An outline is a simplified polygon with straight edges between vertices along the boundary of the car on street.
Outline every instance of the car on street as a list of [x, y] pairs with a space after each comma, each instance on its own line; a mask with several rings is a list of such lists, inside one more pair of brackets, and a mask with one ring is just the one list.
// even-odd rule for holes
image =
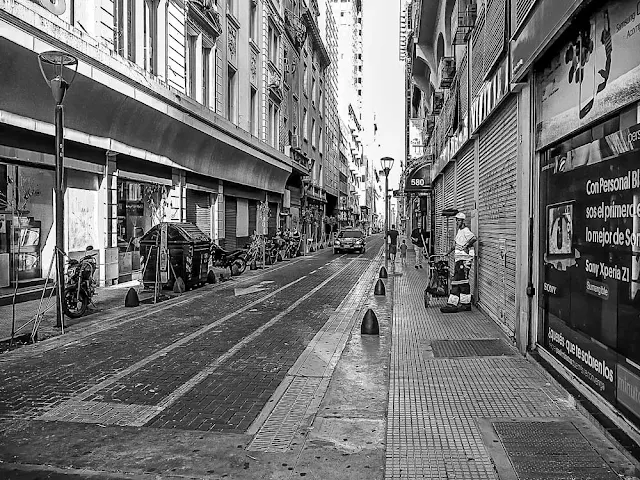
[[346, 251], [364, 253], [366, 249], [365, 240], [365, 235], [361, 230], [352, 228], [353, 229], [344, 229], [339, 232], [333, 244], [333, 252], [334, 254]]

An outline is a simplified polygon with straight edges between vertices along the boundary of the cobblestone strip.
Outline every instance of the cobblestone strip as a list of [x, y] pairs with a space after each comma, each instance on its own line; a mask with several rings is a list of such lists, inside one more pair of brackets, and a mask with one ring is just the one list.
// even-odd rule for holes
[[247, 432], [255, 435], [247, 450], [269, 452], [284, 452], [290, 449], [296, 434], [307, 425], [311, 425], [329, 385], [331, 376], [340, 357], [356, 320], [361, 317], [361, 313], [368, 300], [368, 293], [372, 287], [371, 278], [373, 278], [382, 257], [380, 252], [360, 277], [352, 289], [326, 323], [310, 343], [294, 365], [290, 369], [282, 383], [285, 388], [278, 388], [263, 411], [256, 419]]
[[[278, 321], [322, 288], [333, 279], [350, 266], [347, 264], [284, 310], [243, 339], [209, 365], [164, 398], [156, 406], [148, 406], [132, 404], [126, 406], [122, 405], [115, 415], [98, 415], [99, 423], [114, 423], [119, 425], [142, 426], [174, 403], [215, 371], [219, 365], [228, 359], [267, 329]], [[306, 276], [299, 278], [264, 297], [249, 304], [236, 311], [166, 347], [92, 387], [79, 395], [40, 416], [40, 420], [59, 420], [70, 415], [75, 415], [80, 421], [84, 421], [91, 410], [83, 402], [97, 392], [117, 382], [124, 377], [138, 370], [149, 363], [188, 343], [199, 336], [214, 328], [219, 326], [224, 322], [255, 306], [305, 278]], [[90, 402], [91, 406], [97, 402]], [[135, 417], [131, 412], [136, 412]]]
[[521, 357], [434, 358], [429, 353], [431, 341], [437, 339], [459, 339], [502, 338], [501, 333], [491, 321], [475, 310], [464, 314], [440, 314], [438, 304], [424, 308], [423, 297], [426, 277], [422, 271], [405, 268], [402, 276], [396, 277], [394, 284], [394, 301], [385, 479], [434, 479], [497, 480], [497, 476], [477, 423], [479, 418], [520, 418], [563, 417], [576, 415], [575, 408], [564, 399], [562, 390], [547, 383], [546, 378]]

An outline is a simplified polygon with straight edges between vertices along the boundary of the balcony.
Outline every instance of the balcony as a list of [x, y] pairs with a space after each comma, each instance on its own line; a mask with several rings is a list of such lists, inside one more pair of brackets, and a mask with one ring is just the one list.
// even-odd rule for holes
[[452, 23], [451, 27], [452, 35], [452, 43], [455, 45], [464, 45], [468, 40], [474, 27], [477, 16], [477, 6], [469, 0], [457, 0], [454, 10], [458, 14], [452, 16]]
[[440, 61], [438, 71], [439, 69], [439, 76], [440, 80], [439, 87], [441, 89], [446, 89], [450, 88], [454, 80], [456, 70], [455, 61], [454, 57], [443, 57]]
[[432, 97], [432, 106], [431, 113], [436, 116], [440, 114], [442, 110], [444, 103], [444, 91], [434, 91]]

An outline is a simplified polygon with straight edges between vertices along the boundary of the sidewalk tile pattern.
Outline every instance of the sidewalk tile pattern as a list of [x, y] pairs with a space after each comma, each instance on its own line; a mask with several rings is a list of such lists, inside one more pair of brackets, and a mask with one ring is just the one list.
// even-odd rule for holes
[[519, 356], [504, 356], [465, 358], [435, 358], [432, 347], [434, 340], [449, 340], [499, 339], [504, 337], [495, 324], [475, 310], [451, 315], [439, 313], [440, 302], [433, 302], [428, 308], [424, 307], [423, 292], [428, 280], [423, 271], [403, 267], [402, 275], [395, 278], [389, 402], [388, 409], [386, 479], [464, 479], [498, 479], [476, 420], [482, 418], [519, 418], [562, 417], [577, 414], [570, 403], [564, 400], [562, 391], [553, 385], [525, 359]]

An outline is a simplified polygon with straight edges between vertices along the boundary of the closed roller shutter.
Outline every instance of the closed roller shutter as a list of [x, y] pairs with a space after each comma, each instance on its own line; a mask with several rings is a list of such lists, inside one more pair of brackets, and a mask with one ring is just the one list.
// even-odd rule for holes
[[237, 240], [236, 236], [237, 226], [237, 198], [225, 196], [225, 237], [224, 248], [228, 250], [232, 250], [237, 248]]
[[441, 214], [444, 207], [444, 198], [443, 194], [444, 178], [441, 174], [436, 180], [434, 184], [435, 214], [435, 224], [434, 253], [438, 254], [443, 252], [445, 247], [443, 247], [444, 241], [443, 218]]
[[248, 210], [249, 226], [249, 234], [252, 236], [257, 229], [257, 200], [249, 200]]
[[268, 236], [271, 237], [275, 236], [277, 225], [278, 205], [277, 203], [269, 202], [268, 205], [270, 211], [268, 221]]
[[[454, 162], [450, 162], [444, 172], [444, 208], [447, 209], [456, 207], [456, 190], [455, 173], [456, 167]], [[449, 251], [453, 243], [455, 236], [455, 220], [450, 217], [443, 217], [443, 223], [444, 227], [443, 236], [443, 247], [440, 251], [444, 252]], [[454, 255], [449, 256], [450, 269], [453, 273], [454, 261]]]
[[[474, 151], [474, 145], [473, 142], [461, 151], [456, 164], [456, 195], [457, 203], [456, 208], [464, 213], [470, 219], [471, 214], [475, 207], [475, 194], [474, 171], [475, 166]], [[476, 299], [475, 288], [475, 281], [476, 273], [475, 268], [470, 273], [470, 285], [472, 294]], [[476, 225], [472, 224], [470, 220], [466, 224], [477, 234]]]
[[480, 132], [479, 167], [478, 240], [478, 298], [481, 308], [498, 322], [502, 323], [514, 332], [516, 315], [515, 307], [516, 199], [517, 122], [517, 102], [515, 98], [507, 101], [496, 115]]
[[186, 199], [187, 203], [186, 207], [186, 217], [187, 221], [193, 223], [204, 233], [211, 237], [211, 208], [210, 195], [209, 193], [195, 190], [187, 189]]

